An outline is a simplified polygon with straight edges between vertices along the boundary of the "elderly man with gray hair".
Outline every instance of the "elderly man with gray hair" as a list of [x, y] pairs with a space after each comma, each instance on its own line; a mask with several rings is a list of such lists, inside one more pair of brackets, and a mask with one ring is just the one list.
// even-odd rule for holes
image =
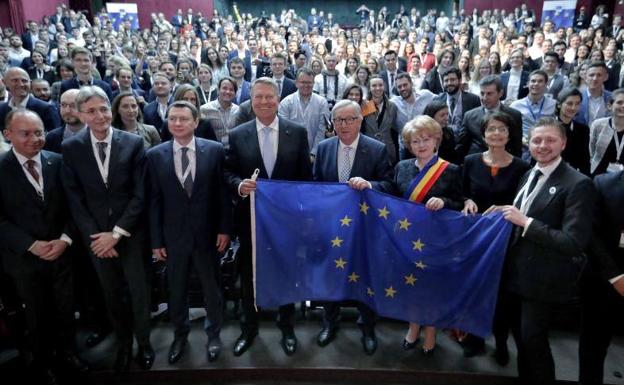
[[114, 369], [119, 372], [128, 370], [132, 359], [133, 331], [138, 343], [137, 363], [144, 369], [149, 369], [154, 361], [154, 351], [150, 343], [149, 304], [150, 292], [147, 280], [146, 265], [146, 229], [144, 225], [143, 214], [145, 206], [144, 171], [145, 156], [143, 140], [140, 136], [115, 129], [111, 125], [112, 118], [111, 105], [106, 93], [98, 86], [83, 86], [76, 97], [75, 103], [79, 119], [87, 126], [87, 130], [82, 131], [62, 143], [63, 165], [62, 172], [63, 182], [73, 219], [85, 245], [89, 247], [91, 259], [103, 289], [107, 309], [119, 344]]
[[[392, 189], [393, 172], [385, 144], [359, 133], [363, 117], [360, 107], [357, 103], [347, 99], [337, 102], [332, 111], [332, 118], [337, 136], [324, 140], [319, 144], [313, 169], [314, 181], [349, 183], [350, 187], [360, 190], [370, 188], [389, 193]], [[371, 355], [376, 351], [377, 345], [374, 329], [376, 316], [370, 308], [361, 302], [357, 304], [360, 315], [357, 322], [363, 333], [361, 340], [363, 348], [366, 354]], [[318, 345], [322, 347], [328, 345], [335, 337], [338, 326], [340, 307], [339, 303], [333, 302], [326, 302], [324, 308], [323, 327], [317, 338]]]

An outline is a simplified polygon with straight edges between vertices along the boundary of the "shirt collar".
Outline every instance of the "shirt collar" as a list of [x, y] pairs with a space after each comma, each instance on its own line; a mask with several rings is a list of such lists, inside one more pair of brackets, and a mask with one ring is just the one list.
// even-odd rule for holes
[[[348, 146], [349, 147], [352, 149], [356, 149], [358, 145], [360, 136], [359, 132], [358, 135], [354, 141], [349, 145]], [[339, 141], [339, 148], [341, 151], [348, 145], [344, 144], [340, 139]]]
[[20, 105], [14, 105], [13, 100], [11, 97], [9, 100], [9, 106], [11, 106], [13, 108], [26, 108], [26, 106], [29, 100], [30, 96], [30, 94], [29, 94], [18, 104]]
[[92, 143], [103, 142], [105, 142], [109, 144], [109, 147], [112, 141], [112, 137], [113, 131], [112, 127], [109, 127], [107, 136], [102, 140], [97, 139], [93, 134], [92, 130], [89, 130], [89, 132]]
[[191, 151], [195, 151], [196, 147], [196, 143], [195, 138], [194, 136], [189, 143], [185, 146], [181, 145], [178, 141], [174, 139], [173, 142], [173, 149], [174, 153], [175, 153], [179, 152], [181, 148], [186, 147], [190, 149]]
[[39, 152], [33, 157], [32, 158], [28, 158], [20, 154], [16, 151], [14, 147], [12, 147], [12, 150], [17, 159], [19, 163], [19, 164], [23, 166], [28, 160], [33, 160], [35, 161], [37, 165], [41, 165], [41, 153]]
[[273, 130], [278, 131], [279, 129], [279, 121], [277, 116], [276, 116], [270, 125], [266, 126], [257, 118], [256, 119], [256, 123], [257, 131], [259, 132], [265, 127], [269, 127]]
[[542, 172], [544, 176], [548, 178], [555, 170], [560, 164], [562, 160], [561, 155], [557, 160], [549, 165], [542, 168], [541, 168], [536, 164], [534, 168], [534, 169], [538, 170]]

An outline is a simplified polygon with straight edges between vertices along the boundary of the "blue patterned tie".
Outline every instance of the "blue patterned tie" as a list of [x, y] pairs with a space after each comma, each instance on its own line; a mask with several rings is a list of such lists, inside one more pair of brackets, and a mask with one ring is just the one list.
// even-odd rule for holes
[[350, 153], [351, 147], [347, 146], [343, 147], [344, 153], [342, 164], [339, 173], [339, 182], [347, 182], [349, 178], [351, 170], [351, 166]]

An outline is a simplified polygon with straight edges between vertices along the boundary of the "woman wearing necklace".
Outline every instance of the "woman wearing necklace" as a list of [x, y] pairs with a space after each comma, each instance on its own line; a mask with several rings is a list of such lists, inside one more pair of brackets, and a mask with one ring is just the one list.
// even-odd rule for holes
[[[481, 213], [494, 205], [509, 205], [513, 202], [520, 179], [531, 168], [528, 163], [506, 151], [506, 145], [509, 140], [510, 127], [514, 127], [514, 122], [508, 114], [501, 112], [496, 112], [484, 116], [481, 132], [488, 148], [485, 152], [468, 155], [464, 160], [463, 177], [463, 184], [464, 194], [468, 199], [465, 203], [463, 212], [472, 214], [477, 212]], [[506, 342], [511, 324], [508, 315], [505, 297], [499, 294], [494, 320], [493, 332], [496, 342], [496, 350], [494, 355], [498, 364], [505, 365], [510, 360]], [[465, 357], [471, 357], [485, 351], [484, 340], [468, 333], [461, 342]]]
[[217, 89], [215, 85], [212, 80], [212, 70], [206, 63], [201, 63], [198, 69], [198, 73], [197, 78], [199, 84], [195, 87], [199, 97], [198, 101], [200, 106], [217, 99]]
[[112, 114], [112, 126], [119, 129], [141, 136], [143, 138], [144, 146], [146, 150], [161, 143], [161, 138], [155, 127], [151, 125], [143, 123], [143, 116], [136, 97], [132, 91], [122, 91], [113, 101], [111, 110]]
[[[434, 211], [442, 209], [461, 210], [464, 205], [464, 200], [461, 190], [461, 179], [459, 166], [454, 165], [437, 156], [437, 151], [442, 140], [442, 128], [434, 119], [428, 116], [422, 115], [408, 122], [403, 129], [402, 136], [406, 146], [416, 159], [405, 159], [398, 163], [395, 169], [395, 176], [394, 180], [395, 188], [399, 195], [414, 202], [424, 204], [427, 209]], [[422, 347], [422, 354], [428, 357], [434, 354], [436, 342], [436, 330], [434, 326], [424, 326], [424, 339]], [[402, 349], [407, 350], [415, 348], [419, 340], [421, 325], [410, 322], [408, 331], [402, 343]], [[423, 184], [424, 179], [428, 181]]]
[[624, 87], [616, 90], [612, 93], [611, 100], [608, 105], [611, 116], [595, 120], [591, 125], [589, 150], [590, 152], [590, 171], [592, 176], [594, 176], [608, 172], [615, 172], [624, 170]]
[[589, 144], [590, 132], [588, 126], [579, 122], [572, 120], [580, 109], [582, 98], [582, 93], [576, 88], [567, 88], [560, 92], [557, 99], [556, 114], [557, 118], [563, 125], [566, 129], [566, 146], [561, 155], [564, 160], [571, 166], [586, 175], [590, 176], [590, 163]]

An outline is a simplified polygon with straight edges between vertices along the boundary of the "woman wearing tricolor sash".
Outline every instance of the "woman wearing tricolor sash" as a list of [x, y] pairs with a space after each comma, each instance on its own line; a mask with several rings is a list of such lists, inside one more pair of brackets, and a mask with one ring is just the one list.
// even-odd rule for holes
[[[394, 181], [397, 192], [406, 199], [424, 204], [427, 209], [435, 211], [443, 208], [460, 211], [464, 206], [464, 198], [462, 192], [460, 168], [439, 157], [437, 152], [443, 137], [442, 127], [432, 118], [424, 115], [417, 117], [406, 124], [402, 132], [403, 140], [408, 146], [408, 150], [414, 155], [416, 159], [406, 159], [396, 164]], [[422, 351], [425, 356], [433, 355], [436, 342], [436, 329], [432, 326], [424, 326], [424, 341], [422, 347]], [[414, 323], [410, 323], [408, 331], [402, 344], [403, 349], [408, 350], [415, 348], [419, 340], [421, 325]]]

